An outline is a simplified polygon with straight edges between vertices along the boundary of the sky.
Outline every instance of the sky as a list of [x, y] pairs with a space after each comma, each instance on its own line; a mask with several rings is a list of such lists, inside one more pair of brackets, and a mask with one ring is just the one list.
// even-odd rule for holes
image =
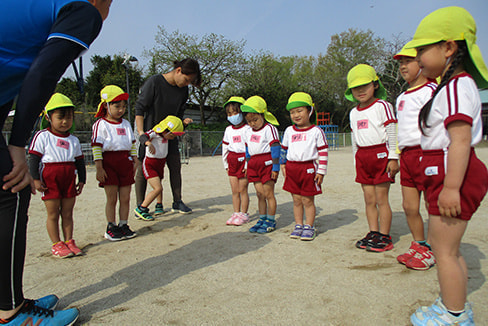
[[[109, 16], [104, 23], [101, 33], [83, 57], [84, 77], [92, 68], [89, 59], [94, 55], [110, 55], [127, 53], [137, 58], [139, 67], [146, 68], [149, 60], [144, 54], [144, 50], [149, 50], [155, 46], [155, 36], [160, 25], [170, 32], [177, 30], [181, 33], [200, 36], [215, 33], [233, 41], [246, 40], [245, 53], [252, 53], [262, 50], [268, 51], [277, 56], [315, 56], [321, 53], [325, 54], [332, 35], [346, 31], [350, 28], [373, 31], [376, 36], [391, 40], [395, 37], [407, 40], [412, 37], [419, 22], [429, 13], [439, 8], [455, 5], [463, 7], [472, 14], [477, 24], [477, 42], [488, 65], [488, 1], [484, 0], [345, 0], [339, 1], [317, 0], [194, 0], [177, 1], [158, 0], [113, 0]], [[64, 77], [74, 76], [71, 66]]]

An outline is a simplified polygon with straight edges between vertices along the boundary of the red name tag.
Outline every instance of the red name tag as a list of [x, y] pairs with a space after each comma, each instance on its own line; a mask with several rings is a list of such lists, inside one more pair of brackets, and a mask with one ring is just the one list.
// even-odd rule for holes
[[67, 150], [69, 149], [69, 142], [66, 141], [61, 139], [58, 139], [56, 145], [58, 147], [63, 148]]
[[258, 143], [260, 142], [261, 136], [259, 135], [252, 135], [250, 139], [251, 142]]
[[233, 136], [233, 142], [236, 143], [241, 143], [241, 136]]
[[294, 143], [292, 142], [297, 142], [306, 141], [306, 134], [294, 134], [293, 136], [292, 134], [291, 142]]
[[365, 120], [359, 120], [357, 123], [357, 128], [360, 129], [368, 129], [368, 123], [369, 123], [367, 119], [363, 119]]
[[119, 128], [115, 129], [117, 130], [117, 135], [121, 136], [125, 136], [126, 134], [126, 130], [123, 128]]

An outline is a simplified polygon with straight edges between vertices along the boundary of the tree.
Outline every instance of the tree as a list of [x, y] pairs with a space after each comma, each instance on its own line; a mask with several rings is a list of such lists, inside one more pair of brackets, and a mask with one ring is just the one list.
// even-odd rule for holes
[[[178, 30], [171, 33], [159, 26], [159, 30], [156, 35], [155, 40], [157, 45], [145, 54], [150, 58], [150, 70], [154, 71], [167, 71], [172, 69], [172, 63], [176, 60], [181, 60], [185, 58], [191, 58], [195, 59], [199, 62], [202, 74], [202, 84], [199, 88], [191, 87], [190, 96], [190, 101], [194, 101], [199, 105], [201, 119], [203, 126], [215, 111], [215, 107], [220, 107], [218, 100], [220, 99], [219, 94], [223, 86], [239, 73], [245, 62], [245, 58], [243, 52], [245, 44], [245, 40], [237, 41], [232, 41], [225, 39], [222, 35], [218, 35], [213, 33], [203, 35], [200, 40], [197, 36], [180, 33]], [[206, 117], [204, 109], [206, 106], [210, 106], [210, 113]]]

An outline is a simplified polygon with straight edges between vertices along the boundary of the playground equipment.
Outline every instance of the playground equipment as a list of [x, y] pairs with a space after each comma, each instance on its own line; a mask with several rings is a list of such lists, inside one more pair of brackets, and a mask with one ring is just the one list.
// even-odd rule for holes
[[331, 125], [330, 122], [330, 113], [328, 112], [317, 112], [317, 126], [323, 130], [325, 134], [328, 143], [329, 149], [336, 150], [338, 147], [338, 126], [336, 125]]

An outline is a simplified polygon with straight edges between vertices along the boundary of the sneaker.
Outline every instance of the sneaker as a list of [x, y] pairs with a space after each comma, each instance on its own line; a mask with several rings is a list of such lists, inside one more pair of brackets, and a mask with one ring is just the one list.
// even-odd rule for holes
[[146, 221], [150, 221], [154, 220], [154, 217], [149, 213], [149, 209], [147, 207], [145, 208], [141, 208], [143, 207], [139, 206], [134, 209], [134, 212], [137, 219], [141, 219]]
[[157, 203], [155, 207], [155, 211], [154, 214], [157, 215], [163, 214], [165, 213], [162, 203]]
[[238, 215], [238, 213], [234, 212], [231, 216], [226, 222], [226, 225], [234, 225], [234, 221], [237, 219]]
[[427, 270], [434, 266], [436, 262], [433, 253], [428, 247], [424, 246], [419, 246], [414, 256], [405, 263], [406, 267], [416, 270]]
[[58, 258], [65, 258], [70, 257], [74, 255], [73, 253], [67, 246], [64, 242], [60, 241], [61, 242], [58, 242], [52, 246], [52, 255]]
[[192, 209], [187, 206], [180, 200], [181, 201], [173, 202], [172, 207], [172, 211], [181, 213], [186, 214], [192, 213]]
[[264, 222], [265, 222], [266, 218], [260, 218], [256, 224], [249, 229], [249, 232], [254, 233], [255, 233], [260, 229]]
[[262, 224], [258, 230], [256, 232], [261, 234], [265, 233], [269, 233], [275, 230], [276, 226], [276, 222], [277, 221], [273, 220], [266, 219]]
[[296, 224], [293, 231], [291, 232], [290, 237], [290, 238], [294, 239], [298, 239], [301, 238], [303, 229], [303, 225], [300, 224]]
[[367, 244], [366, 250], [372, 252], [382, 252], [387, 251], [393, 249], [393, 244], [391, 238], [391, 236], [387, 235], [387, 236], [379, 234]]
[[470, 326], [475, 326], [474, 321], [471, 314], [471, 317], [467, 311], [466, 311], [457, 317], [448, 312], [441, 299], [439, 297], [432, 305], [428, 307], [424, 306], [417, 309], [410, 319], [414, 326], [438, 326], [447, 325]]
[[123, 234], [119, 226], [111, 224], [113, 225], [107, 225], [107, 229], [104, 235], [105, 238], [111, 241], [117, 241], [124, 240]]
[[35, 306], [45, 309], [55, 309], [59, 301], [59, 298], [55, 295], [51, 294], [33, 301]]
[[15, 316], [15, 317], [1, 325], [13, 325], [17, 326], [24, 325], [49, 326], [72, 326], [78, 318], [79, 314], [78, 309], [74, 308], [63, 310], [56, 310], [46, 309], [35, 305], [33, 300], [25, 300], [23, 306]]
[[355, 246], [360, 249], [366, 249], [367, 246], [369, 242], [371, 242], [378, 234], [379, 233], [375, 231], [371, 231], [362, 239], [357, 241]]
[[125, 239], [129, 239], [133, 238], [137, 236], [136, 232], [132, 231], [129, 226], [128, 224], [126, 224], [119, 226], [119, 227], [122, 233], [123, 238]]
[[305, 225], [303, 228], [303, 231], [300, 239], [302, 240], [309, 241], [314, 240], [314, 239], [316, 236], [316, 229], [309, 225]]
[[83, 255], [83, 254], [82, 250], [77, 247], [74, 239], [72, 239], [64, 243], [66, 244], [66, 245], [69, 249], [75, 256], [79, 256]]
[[409, 260], [416, 254], [418, 250], [417, 249], [422, 246], [417, 241], [413, 241], [412, 240], [411, 245], [407, 252], [401, 255], [397, 256], [397, 261], [402, 264], [406, 264], [408, 260]]
[[240, 226], [244, 224], [249, 222], [249, 215], [248, 213], [244, 213], [240, 212], [241, 213], [237, 213], [237, 217], [234, 219], [233, 224], [233, 225], [238, 226]]

